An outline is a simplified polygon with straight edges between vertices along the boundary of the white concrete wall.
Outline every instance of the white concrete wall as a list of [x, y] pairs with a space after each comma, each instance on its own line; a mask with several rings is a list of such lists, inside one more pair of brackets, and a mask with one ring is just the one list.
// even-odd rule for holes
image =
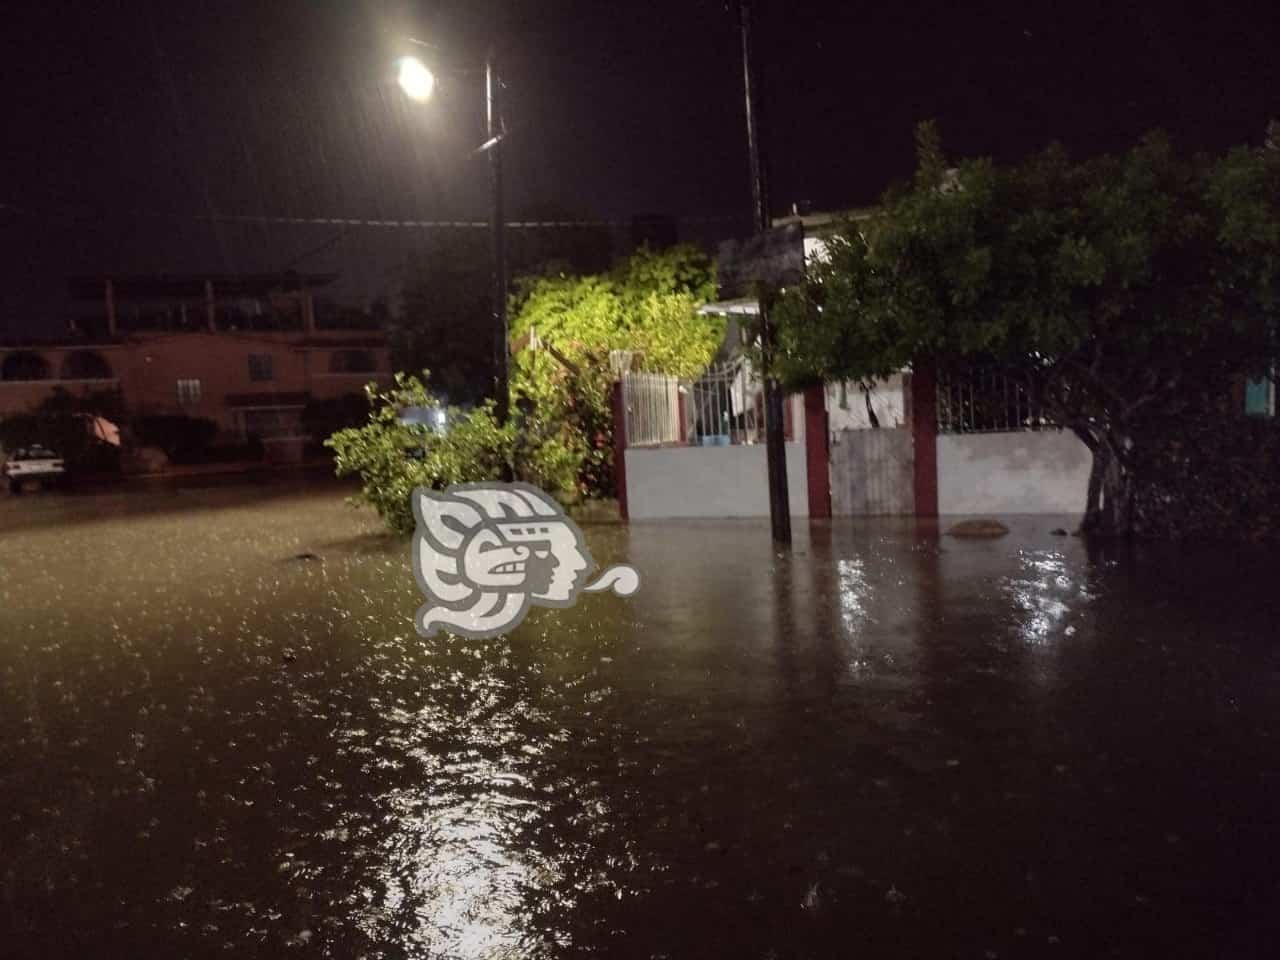
[[937, 445], [939, 513], [945, 514], [1083, 514], [1092, 456], [1086, 446], [1069, 431], [1049, 431], [982, 434], [938, 435]]
[[[682, 518], [768, 517], [769, 512], [766, 449], [763, 444], [737, 446], [629, 448], [625, 451], [628, 513], [631, 520]], [[790, 441], [786, 446], [789, 503], [793, 516], [808, 516], [807, 481], [804, 443]]]
[[[866, 411], [866, 402], [860, 386], [855, 382], [843, 384], [845, 405], [841, 405], [842, 384], [836, 383], [826, 385], [826, 403], [829, 421], [829, 428], [832, 434], [849, 429], [870, 429], [871, 424]], [[903, 378], [899, 373], [886, 380], [877, 382], [871, 391], [871, 403], [881, 428], [898, 428], [907, 426]]]
[[792, 432], [791, 441], [803, 447], [806, 437], [806, 427], [805, 404], [803, 394], [796, 393], [784, 398], [784, 403], [790, 405], [792, 420]]

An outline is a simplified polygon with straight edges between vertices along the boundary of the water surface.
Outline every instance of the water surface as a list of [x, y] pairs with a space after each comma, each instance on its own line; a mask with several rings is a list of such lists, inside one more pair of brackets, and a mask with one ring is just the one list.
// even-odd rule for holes
[[1058, 520], [1025, 518], [1001, 541], [957, 542], [913, 521], [842, 521], [798, 530], [792, 551], [774, 550], [764, 522], [589, 527], [596, 561], [635, 563], [644, 578], [637, 598], [587, 596], [571, 611], [537, 610], [507, 639], [419, 639], [407, 541], [382, 535], [373, 516], [344, 506], [342, 490], [283, 482], [261, 487], [181, 488], [0, 499], [0, 954], [20, 956], [645, 957], [1273, 957], [1280, 910], [1278, 554], [1192, 546], [1099, 552], [1049, 533]]

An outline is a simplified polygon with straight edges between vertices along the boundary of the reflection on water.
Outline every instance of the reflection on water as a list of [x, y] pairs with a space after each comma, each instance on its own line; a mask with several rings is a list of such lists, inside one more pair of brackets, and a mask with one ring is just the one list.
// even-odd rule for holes
[[1058, 520], [1019, 519], [1003, 541], [955, 542], [911, 521], [846, 521], [799, 530], [791, 552], [772, 549], [765, 523], [592, 527], [588, 545], [601, 565], [629, 560], [642, 571], [643, 591], [632, 600], [593, 595], [571, 610], [537, 610], [511, 637], [487, 642], [416, 637], [408, 545], [341, 503], [341, 491], [283, 486], [0, 500], [0, 920], [17, 955], [434, 957], [716, 957], [935, 956], [1268, 955], [1280, 878], [1268, 853], [1280, 838], [1274, 803], [1280, 662], [1274, 643], [1274, 555], [1186, 547], [1088, 553], [1079, 541], [1048, 536]]
[[1019, 630], [1022, 639], [1029, 644], [1036, 645], [1044, 644], [1066, 633], [1074, 633], [1074, 627], [1067, 625], [1070, 609], [1068, 603], [1077, 593], [1067, 572], [1067, 564], [1062, 554], [1045, 551], [1023, 551], [1020, 557], [1023, 576], [1012, 578], [1008, 581], [1006, 589], [1016, 609], [1022, 614]]

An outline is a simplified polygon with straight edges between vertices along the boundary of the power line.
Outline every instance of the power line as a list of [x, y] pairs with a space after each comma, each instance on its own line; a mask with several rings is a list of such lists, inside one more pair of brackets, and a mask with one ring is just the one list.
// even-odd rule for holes
[[[439, 219], [435, 220], [332, 217], [297, 217], [260, 214], [219, 214], [197, 215], [142, 211], [131, 211], [115, 216], [103, 213], [41, 212], [29, 211], [7, 203], [0, 203], [1, 210], [27, 218], [35, 218], [50, 222], [103, 222], [119, 218], [174, 220], [193, 222], [271, 225], [291, 225], [431, 229], [488, 229], [491, 225], [490, 220]], [[518, 220], [505, 222], [508, 229], [550, 229], [630, 228], [634, 222], [631, 218], [613, 219]], [[680, 216], [669, 218], [678, 224], [722, 224], [741, 223], [747, 218], [743, 215], [721, 215], [717, 216]]]

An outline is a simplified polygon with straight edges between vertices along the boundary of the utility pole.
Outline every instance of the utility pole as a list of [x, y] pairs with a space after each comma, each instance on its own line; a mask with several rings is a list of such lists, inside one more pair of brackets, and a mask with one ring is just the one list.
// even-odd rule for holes
[[493, 288], [493, 337], [494, 389], [498, 424], [506, 424], [509, 412], [509, 341], [507, 306], [507, 276], [505, 222], [503, 198], [502, 143], [505, 133], [502, 127], [500, 96], [501, 92], [501, 81], [497, 74], [494, 49], [490, 46], [486, 59], [485, 71], [486, 93], [486, 143], [484, 147], [490, 155], [490, 173], [492, 204]]
[[[775, 336], [769, 314], [775, 292], [769, 283], [757, 282], [765, 411], [766, 454], [772, 536], [776, 543], [787, 544], [791, 543], [791, 530], [784, 430], [783, 394], [772, 372]], [[741, 35], [748, 143], [753, 192], [753, 227], [758, 235], [772, 228], [767, 190], [766, 171], [760, 143], [759, 124], [760, 112], [753, 61], [750, 0], [738, 0], [739, 23]]]

